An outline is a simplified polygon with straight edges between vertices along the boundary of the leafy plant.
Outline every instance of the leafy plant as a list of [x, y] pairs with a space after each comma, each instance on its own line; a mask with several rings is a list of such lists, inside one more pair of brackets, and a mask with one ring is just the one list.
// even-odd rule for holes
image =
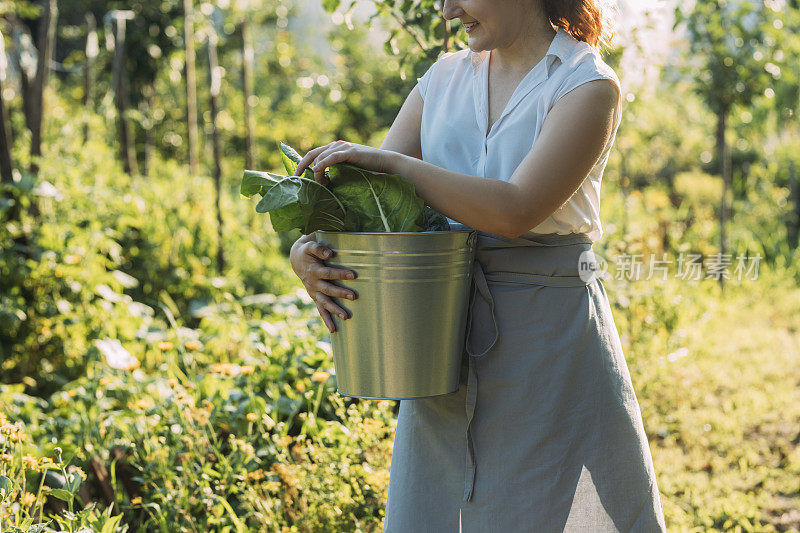
[[327, 187], [307, 177], [281, 176], [267, 172], [245, 171], [240, 190], [243, 195], [249, 197], [256, 193], [262, 194], [262, 198], [255, 208], [258, 213], [269, 212], [273, 227], [276, 231], [286, 231], [299, 227], [306, 235], [318, 229], [337, 231], [342, 231], [345, 227], [345, 207]]
[[[257, 193], [263, 196], [255, 208], [258, 213], [269, 212], [273, 227], [277, 232], [299, 228], [305, 235], [317, 230], [344, 231], [387, 232], [445, 231], [450, 228], [445, 217], [432, 209], [416, 194], [413, 184], [398, 175], [371, 171], [346, 163], [331, 165], [325, 172], [330, 181], [328, 186], [315, 182], [311, 169], [305, 169], [303, 176], [283, 176], [267, 172], [245, 170], [240, 189], [242, 195], [249, 197]], [[287, 173], [294, 174], [300, 159], [299, 154], [288, 145], [280, 142], [281, 158]]]

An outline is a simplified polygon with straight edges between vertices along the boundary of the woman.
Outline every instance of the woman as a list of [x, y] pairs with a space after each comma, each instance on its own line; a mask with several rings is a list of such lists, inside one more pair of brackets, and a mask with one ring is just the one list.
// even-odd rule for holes
[[[608, 33], [599, 0], [445, 0], [443, 9], [446, 19], [458, 18], [468, 31], [469, 49], [444, 55], [418, 80], [379, 149], [338, 141], [312, 150], [300, 161], [296, 176], [312, 163], [316, 180], [325, 183], [324, 168], [343, 161], [377, 171], [399, 174], [413, 183], [418, 194], [457, 228], [470, 227], [479, 235], [465, 356], [459, 390], [452, 395], [401, 401], [393, 450], [384, 532], [438, 532], [459, 531], [665, 531], [664, 519], [647, 438], [605, 290], [599, 278], [580, 275], [578, 261], [602, 234], [599, 212], [600, 181], [620, 122], [620, 80], [595, 49]], [[356, 298], [354, 291], [330, 281], [352, 279], [354, 271], [321, 265], [332, 254], [310, 235], [297, 240], [291, 254], [292, 263], [331, 332], [336, 331], [331, 313], [345, 319], [349, 313], [331, 298]]]

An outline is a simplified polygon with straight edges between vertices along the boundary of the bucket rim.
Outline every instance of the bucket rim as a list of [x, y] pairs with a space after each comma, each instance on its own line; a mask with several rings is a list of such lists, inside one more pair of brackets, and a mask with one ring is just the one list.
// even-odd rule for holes
[[458, 230], [436, 231], [404, 232], [362, 232], [342, 231], [320, 230], [316, 230], [315, 233], [342, 235], [419, 235], [442, 234], [465, 233], [470, 233], [477, 232], [477, 230], [471, 229], [456, 229]]

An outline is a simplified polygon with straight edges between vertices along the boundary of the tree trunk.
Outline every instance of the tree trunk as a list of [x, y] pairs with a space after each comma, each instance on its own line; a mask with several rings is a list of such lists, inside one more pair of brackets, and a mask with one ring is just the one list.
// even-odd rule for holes
[[37, 160], [41, 155], [41, 145], [43, 125], [44, 93], [49, 78], [50, 66], [54, 46], [56, 22], [58, 13], [56, 0], [45, 0], [45, 3], [39, 28], [40, 32], [38, 47], [38, 60], [36, 74], [33, 84], [30, 110], [31, 116], [30, 128], [31, 132], [31, 142], [30, 153], [31, 157], [30, 170], [32, 174], [38, 174], [38, 164]]
[[19, 21], [15, 19], [12, 31], [15, 53], [11, 55], [15, 62], [16, 69], [20, 74], [20, 90], [21, 94], [26, 127], [30, 130], [32, 129], [32, 85], [36, 75], [36, 65], [32, 61], [34, 45], [30, 36]]
[[449, 20], [442, 17], [443, 37], [443, 53], [449, 52], [449, 44], [450, 24]]
[[128, 18], [132, 18], [132, 12], [122, 12], [118, 11], [113, 14], [116, 21], [115, 41], [113, 63], [113, 72], [115, 99], [118, 115], [118, 131], [120, 142], [121, 155], [124, 171], [131, 176], [139, 174], [137, 161], [134, 149], [132, 132], [129, 126], [127, 112], [130, 105], [129, 100], [129, 88], [127, 72], [125, 65], [126, 22]]
[[4, 182], [9, 183], [13, 182], [13, 165], [11, 157], [11, 151], [12, 141], [9, 118], [3, 95], [3, 88], [5, 84], [6, 74], [4, 37], [0, 32], [0, 182]]
[[87, 35], [85, 52], [86, 60], [84, 72], [84, 85], [83, 104], [86, 111], [86, 121], [83, 128], [83, 142], [87, 143], [89, 134], [89, 126], [88, 119], [91, 113], [93, 107], [92, 102], [92, 88], [94, 84], [93, 70], [95, 60], [99, 52], [98, 38], [96, 28], [96, 21], [94, 17], [91, 13], [86, 13]]
[[143, 171], [143, 176], [149, 176], [152, 165], [152, 161], [154, 148], [153, 137], [153, 129], [154, 125], [152, 109], [153, 91], [153, 87], [146, 87], [143, 92], [144, 102], [140, 106], [140, 110], [145, 118], [143, 122], [144, 136]]
[[183, 0], [185, 24], [185, 61], [187, 96], [187, 121], [188, 129], [187, 133], [188, 155], [190, 170], [193, 175], [197, 174], [199, 169], [198, 146], [197, 109], [195, 64], [195, 58], [193, 12], [193, 0]]
[[253, 73], [254, 53], [250, 38], [249, 22], [245, 20], [241, 24], [240, 28], [242, 41], [242, 75], [243, 85], [244, 107], [245, 136], [246, 148], [246, 169], [255, 169], [255, 150], [253, 138], [253, 133], [254, 127], [251, 101], [253, 93]]
[[[719, 220], [720, 226], [720, 254], [725, 254], [726, 250], [725, 233], [725, 229], [727, 217], [726, 206], [726, 201], [731, 180], [731, 157], [730, 150], [725, 138], [728, 109], [722, 109], [717, 114], [716, 148], [717, 156], [720, 166], [720, 172], [722, 179], [722, 195], [721, 195]], [[720, 275], [719, 280], [721, 290], [724, 292], [724, 276]]]
[[792, 209], [792, 215], [788, 229], [788, 238], [789, 244], [793, 250], [797, 248], [800, 240], [800, 182], [798, 182], [794, 161], [790, 161], [789, 166], [789, 173], [790, 191], [793, 208]]
[[215, 186], [217, 222], [218, 226], [218, 239], [217, 260], [218, 270], [221, 275], [225, 269], [225, 262], [223, 248], [223, 225], [221, 211], [221, 147], [217, 122], [217, 118], [219, 107], [219, 98], [221, 82], [221, 73], [218, 65], [217, 48], [217, 35], [211, 30], [208, 35], [207, 45], [208, 59], [208, 78], [210, 90], [210, 97], [213, 156], [214, 161], [213, 176]]

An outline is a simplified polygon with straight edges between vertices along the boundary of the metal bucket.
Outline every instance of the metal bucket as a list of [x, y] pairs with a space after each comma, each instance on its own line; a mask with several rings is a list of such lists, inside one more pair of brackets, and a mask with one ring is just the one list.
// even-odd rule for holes
[[448, 394], [457, 392], [464, 346], [466, 322], [477, 235], [473, 229], [437, 232], [380, 233], [316, 231], [317, 241], [336, 252], [325, 264], [350, 268], [356, 272], [356, 279], [343, 282], [358, 294], [354, 301], [335, 299], [336, 303], [351, 310], [353, 316], [346, 320], [333, 316], [336, 329], [331, 338], [338, 392], [346, 396], [374, 399], [411, 399]]

